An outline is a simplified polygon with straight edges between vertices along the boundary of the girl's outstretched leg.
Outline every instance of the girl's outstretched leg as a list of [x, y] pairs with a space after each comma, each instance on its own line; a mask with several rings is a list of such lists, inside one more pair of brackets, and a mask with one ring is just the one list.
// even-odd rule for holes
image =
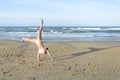
[[34, 44], [35, 43], [35, 39], [24, 38], [23, 37], [21, 41], [23, 42], [26, 41]]

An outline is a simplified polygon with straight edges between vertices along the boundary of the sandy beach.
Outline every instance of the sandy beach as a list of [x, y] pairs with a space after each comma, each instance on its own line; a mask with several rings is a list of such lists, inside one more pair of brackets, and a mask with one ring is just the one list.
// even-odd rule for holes
[[52, 62], [47, 55], [42, 55], [42, 59], [44, 59], [40, 62], [38, 62], [36, 58], [37, 52], [37, 48], [35, 45], [25, 42], [23, 43], [19, 41], [0, 41], [0, 80], [120, 80], [120, 42], [115, 41], [111, 42], [94, 42], [90, 41], [66, 42], [47, 42], [43, 44], [47, 46], [48, 46], [50, 52], [54, 58], [54, 61]]

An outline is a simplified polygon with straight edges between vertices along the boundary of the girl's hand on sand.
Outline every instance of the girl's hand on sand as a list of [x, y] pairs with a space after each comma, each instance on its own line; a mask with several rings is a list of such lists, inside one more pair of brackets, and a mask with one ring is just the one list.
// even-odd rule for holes
[[54, 60], [52, 57], [51, 59], [52, 63]]

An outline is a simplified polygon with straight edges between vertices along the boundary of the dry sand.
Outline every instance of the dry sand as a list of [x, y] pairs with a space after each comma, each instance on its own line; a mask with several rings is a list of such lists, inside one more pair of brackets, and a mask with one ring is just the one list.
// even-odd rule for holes
[[36, 58], [37, 52], [37, 48], [35, 45], [27, 43], [27, 42], [22, 43], [18, 41], [0, 41], [0, 80], [120, 80], [120, 42], [74, 42], [51, 42], [43, 43], [50, 48], [49, 49], [55, 60], [52, 63], [47, 55], [42, 55], [42, 57], [43, 61], [39, 62], [38, 62]]

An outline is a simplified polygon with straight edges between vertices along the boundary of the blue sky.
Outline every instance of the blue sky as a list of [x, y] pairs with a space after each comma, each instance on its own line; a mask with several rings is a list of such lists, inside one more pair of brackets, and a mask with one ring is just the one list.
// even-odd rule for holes
[[44, 20], [44, 25], [49, 26], [119, 26], [120, 24], [120, 0], [0, 0], [0, 25], [9, 26], [7, 25], [14, 26], [32, 26], [30, 25], [38, 26], [39, 24], [40, 18], [43, 18]]

